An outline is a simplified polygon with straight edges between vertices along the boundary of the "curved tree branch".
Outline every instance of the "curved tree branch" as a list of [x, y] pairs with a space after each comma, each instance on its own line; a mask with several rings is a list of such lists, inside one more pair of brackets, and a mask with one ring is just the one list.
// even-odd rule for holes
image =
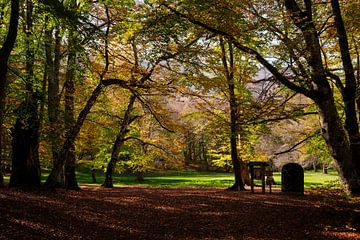
[[192, 17], [180, 12], [166, 3], [162, 3], [163, 6], [167, 8], [175, 14], [180, 17], [213, 33], [224, 36], [229, 39], [228, 40], [234, 44], [234, 46], [243, 52], [253, 56], [260, 63], [272, 73], [277, 80], [290, 89], [294, 91], [302, 94], [310, 98], [312, 98], [315, 94], [314, 92], [301, 86], [299, 86], [292, 82], [287, 78], [276, 68], [257, 51], [240, 43], [234, 36], [229, 33], [219, 29], [217, 29], [203, 22], [193, 18]]

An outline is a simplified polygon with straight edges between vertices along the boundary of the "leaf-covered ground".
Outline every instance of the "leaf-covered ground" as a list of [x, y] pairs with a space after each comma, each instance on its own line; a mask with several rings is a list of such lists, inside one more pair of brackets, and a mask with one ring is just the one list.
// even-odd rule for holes
[[304, 196], [290, 196], [276, 192], [272, 194], [252, 194], [248, 192], [230, 192], [214, 188], [159, 188], [119, 187], [112, 189], [86, 187], [81, 191], [58, 191], [53, 193], [35, 192], [27, 192], [5, 189], [0, 189], [0, 239], [360, 239], [360, 234], [355, 228], [358, 220], [359, 204], [355, 202], [350, 202], [337, 193], [331, 192], [321, 193], [309, 190]]

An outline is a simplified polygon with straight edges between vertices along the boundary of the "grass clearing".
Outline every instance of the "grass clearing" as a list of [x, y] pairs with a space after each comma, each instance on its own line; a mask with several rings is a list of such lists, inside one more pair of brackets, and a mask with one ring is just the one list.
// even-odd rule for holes
[[[167, 170], [165, 171], [159, 171], [146, 174], [145, 177], [144, 182], [140, 182], [136, 181], [136, 176], [132, 174], [117, 174], [113, 177], [115, 186], [132, 186], [155, 187], [224, 187], [228, 187], [232, 185], [234, 177], [232, 173], [204, 172], [206, 171], [178, 170]], [[304, 185], [305, 189], [322, 188], [341, 188], [338, 173], [332, 169], [328, 174], [324, 174], [321, 172], [305, 171], [304, 176]], [[96, 173], [97, 184], [92, 183], [91, 171], [78, 171], [77, 176], [78, 182], [82, 185], [99, 185], [103, 183], [104, 179], [104, 174], [100, 172]], [[277, 188], [281, 186], [281, 172], [274, 172], [274, 178], [277, 184], [273, 187]], [[48, 172], [45, 171], [42, 175], [42, 182], [46, 179]], [[4, 177], [6, 183], [10, 180], [8, 175]], [[260, 184], [260, 181], [255, 182]]]
[[[130, 185], [156, 187], [166, 186], [167, 187], [230, 187], [235, 179], [232, 173], [205, 172], [185, 170], [182, 171], [168, 170], [166, 171], [160, 171], [146, 174], [145, 177], [144, 182], [140, 183], [136, 181], [136, 177], [130, 174], [118, 175], [114, 176], [114, 184], [119, 186]], [[305, 171], [304, 176], [304, 183], [305, 189], [320, 188], [340, 188], [339, 177], [337, 171], [331, 171], [327, 174], [323, 174], [322, 172]], [[78, 175], [78, 179], [80, 183], [91, 183], [91, 173], [80, 172]], [[274, 186], [275, 188], [281, 186], [281, 172], [275, 172], [274, 175], [275, 180], [278, 185]], [[97, 174], [97, 182], [101, 184], [104, 180], [103, 174]]]

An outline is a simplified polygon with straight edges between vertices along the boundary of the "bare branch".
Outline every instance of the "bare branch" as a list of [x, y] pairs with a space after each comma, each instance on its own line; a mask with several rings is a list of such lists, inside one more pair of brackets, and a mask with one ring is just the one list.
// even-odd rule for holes
[[143, 98], [138, 93], [134, 92], [135, 95], [142, 105], [147, 109], [157, 122], [160, 126], [162, 128], [169, 132], [174, 133], [174, 131], [170, 129], [163, 124], [161, 120], [157, 114], [154, 110], [152, 106]]
[[131, 136], [132, 137], [128, 137], [124, 139], [124, 142], [130, 140], [135, 140], [141, 142], [141, 144], [146, 145], [152, 146], [161, 150], [167, 153], [170, 153], [167, 150], [162, 147], [152, 143], [148, 142], [145, 141], [139, 138]]
[[297, 147], [314, 137], [319, 134], [320, 134], [320, 130], [317, 130], [317, 131], [313, 133], [305, 138], [288, 149], [280, 152], [275, 153], [273, 156], [277, 156], [283, 154], [291, 152], [295, 150], [296, 150]]
[[335, 84], [340, 91], [343, 96], [345, 89], [345, 88], [342, 82], [341, 81], [340, 77], [333, 73], [329, 71], [326, 71], [326, 73], [329, 77], [335, 81]]

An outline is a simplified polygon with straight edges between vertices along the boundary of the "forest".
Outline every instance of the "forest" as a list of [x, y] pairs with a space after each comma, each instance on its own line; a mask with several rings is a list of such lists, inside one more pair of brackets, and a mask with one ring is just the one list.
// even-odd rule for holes
[[323, 166], [324, 171], [330, 166], [338, 171], [344, 186], [351, 194], [360, 192], [359, 121], [360, 100], [358, 92], [360, 80], [359, 25], [360, 5], [358, 1], [191, 1], [84, 1], [66, 0], [36, 1], [32, 0], [18, 1], [2, 0], [0, 16], [0, 79], [0, 109], [1, 159], [0, 184], [4, 185], [3, 175], [7, 172], [11, 173], [9, 187], [37, 188], [41, 186], [40, 176], [43, 171], [50, 172], [43, 186], [51, 188], [79, 189], [75, 169], [84, 166], [104, 172], [105, 176], [104, 187], [113, 187], [112, 177], [114, 173], [133, 172], [141, 180], [144, 174], [155, 169], [181, 169], [191, 166], [211, 170], [233, 171], [235, 176], [232, 190], [243, 190], [246, 179], [245, 163], [251, 161], [271, 161], [278, 169], [285, 161], [294, 161], [308, 167]]
[[[359, 239], [360, 218], [360, 0], [352, 0], [75, 0], [0, 0], [0, 239], [177, 239]], [[283, 165], [297, 162], [305, 171], [305, 195], [285, 195], [276, 186], [271, 194], [249, 194], [249, 163], [267, 162], [274, 172], [275, 183], [279, 184]], [[164, 180], [161, 173], [177, 175]]]

